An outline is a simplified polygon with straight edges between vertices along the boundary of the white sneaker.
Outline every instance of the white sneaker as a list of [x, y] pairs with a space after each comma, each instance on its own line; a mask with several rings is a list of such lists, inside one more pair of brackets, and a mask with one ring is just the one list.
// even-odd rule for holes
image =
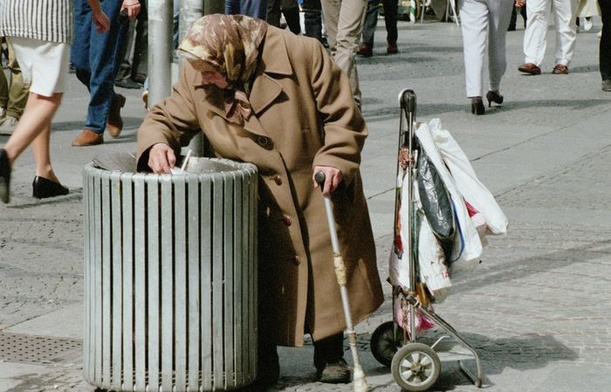
[[584, 18], [584, 29], [585, 31], [589, 31], [591, 30], [593, 26], [593, 21], [592, 23], [591, 18]]
[[6, 116], [5, 118], [0, 125], [0, 135], [6, 135], [11, 136], [14, 131], [18, 123], [18, 119], [15, 118], [11, 116]]

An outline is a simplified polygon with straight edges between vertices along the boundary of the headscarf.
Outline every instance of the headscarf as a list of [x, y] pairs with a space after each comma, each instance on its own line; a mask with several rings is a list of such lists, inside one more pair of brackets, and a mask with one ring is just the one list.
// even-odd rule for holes
[[225, 99], [225, 111], [229, 121], [241, 124], [251, 115], [251, 109], [246, 90], [250, 88], [250, 80], [256, 70], [259, 47], [265, 36], [268, 26], [265, 21], [242, 15], [233, 15], [213, 14], [205, 16], [194, 22], [178, 49], [179, 53], [191, 60], [203, 60], [213, 65], [225, 76], [228, 83]]

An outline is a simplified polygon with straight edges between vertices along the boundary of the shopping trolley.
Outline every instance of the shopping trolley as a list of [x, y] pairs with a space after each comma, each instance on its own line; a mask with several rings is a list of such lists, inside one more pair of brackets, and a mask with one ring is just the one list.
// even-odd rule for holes
[[[459, 335], [455, 329], [432, 310], [432, 298], [425, 284], [420, 281], [419, 276], [418, 254], [414, 250], [417, 246], [415, 225], [417, 210], [417, 196], [412, 185], [417, 175], [418, 156], [417, 140], [415, 133], [416, 96], [413, 90], [405, 89], [398, 95], [401, 115], [400, 121], [397, 175], [398, 180], [407, 181], [408, 186], [397, 187], [394, 225], [393, 252], [397, 246], [399, 213], [405, 226], [401, 228], [404, 235], [403, 258], [406, 262], [401, 268], [407, 268], [409, 286], [394, 285], [391, 278], [393, 305], [393, 321], [382, 323], [373, 333], [370, 342], [372, 353], [381, 364], [389, 366], [395, 382], [406, 391], [426, 391], [436, 383], [440, 375], [442, 361], [457, 361], [462, 371], [479, 389], [482, 385], [482, 370], [478, 354], [472, 346]], [[417, 342], [419, 332], [434, 325], [439, 328], [441, 333], [429, 340], [431, 344]], [[476, 375], [462, 361], [475, 360]]]

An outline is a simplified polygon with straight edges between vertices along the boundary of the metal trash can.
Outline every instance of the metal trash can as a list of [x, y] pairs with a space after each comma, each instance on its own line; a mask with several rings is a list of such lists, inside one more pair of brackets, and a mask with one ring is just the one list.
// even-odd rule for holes
[[254, 165], [219, 159], [191, 158], [185, 174], [161, 175], [103, 170], [91, 163], [84, 168], [85, 279], [84, 375], [87, 382], [100, 388], [117, 391], [212, 391], [237, 389], [253, 382], [256, 375], [257, 342], [256, 217], [257, 171]]

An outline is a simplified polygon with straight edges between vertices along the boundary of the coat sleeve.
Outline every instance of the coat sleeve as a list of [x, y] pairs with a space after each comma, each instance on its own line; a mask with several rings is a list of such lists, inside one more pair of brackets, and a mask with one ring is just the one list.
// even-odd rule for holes
[[368, 131], [364, 120], [354, 99], [347, 75], [335, 64], [322, 45], [316, 44], [313, 53], [311, 63], [311, 83], [322, 124], [324, 144], [318, 152], [314, 160], [313, 165], [333, 166], [341, 170], [345, 181], [348, 185], [357, 173], [360, 162], [360, 156]]
[[178, 155], [182, 146], [186, 146], [192, 138], [201, 131], [196, 112], [193, 97], [193, 90], [195, 73], [186, 66], [181, 67], [178, 83], [173, 85], [171, 95], [153, 106], [146, 116], [138, 131], [137, 138], [137, 159], [139, 171], [149, 171], [148, 164], [148, 151], [154, 144], [163, 143], [170, 145]]

